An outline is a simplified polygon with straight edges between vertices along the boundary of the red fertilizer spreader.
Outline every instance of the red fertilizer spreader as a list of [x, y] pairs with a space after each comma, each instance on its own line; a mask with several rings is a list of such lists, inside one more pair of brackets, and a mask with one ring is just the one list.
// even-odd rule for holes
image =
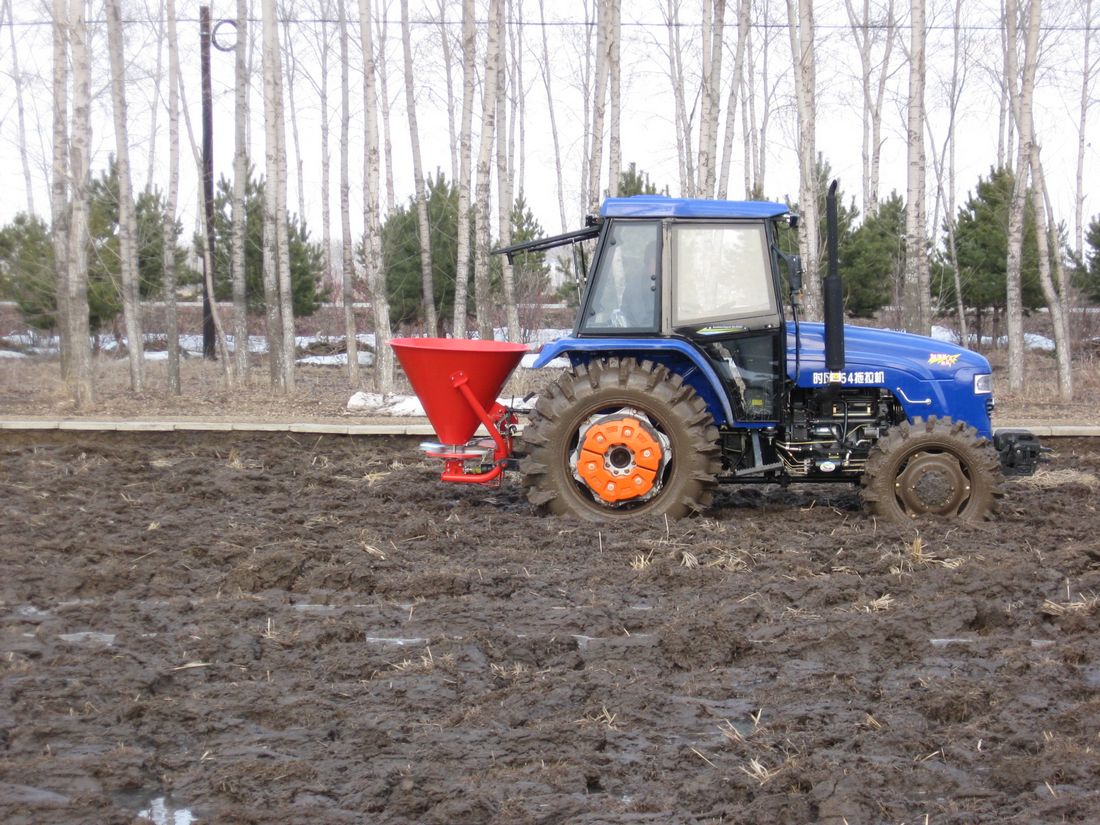
[[[429, 456], [444, 460], [442, 480], [450, 482], [487, 483], [499, 480], [511, 455], [517, 421], [514, 413], [496, 401], [498, 393], [527, 350], [526, 345], [499, 341], [431, 338], [403, 338], [390, 342], [440, 441], [421, 444], [421, 449]], [[484, 425], [490, 437], [473, 438], [479, 424]]]

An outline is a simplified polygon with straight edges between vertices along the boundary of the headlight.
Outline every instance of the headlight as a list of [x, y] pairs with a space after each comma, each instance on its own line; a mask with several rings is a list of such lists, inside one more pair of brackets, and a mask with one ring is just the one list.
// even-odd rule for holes
[[975, 394], [992, 394], [993, 390], [993, 378], [992, 374], [980, 374], [974, 376], [973, 383]]

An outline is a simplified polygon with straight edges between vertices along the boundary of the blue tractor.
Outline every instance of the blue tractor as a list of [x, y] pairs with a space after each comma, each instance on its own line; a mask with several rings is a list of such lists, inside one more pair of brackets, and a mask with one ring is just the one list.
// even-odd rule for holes
[[[996, 511], [1005, 473], [1032, 473], [1042, 448], [1028, 431], [993, 431], [993, 378], [987, 358], [961, 347], [917, 335], [844, 325], [842, 285], [837, 271], [835, 182], [828, 198], [828, 274], [824, 280], [825, 322], [811, 323], [798, 320], [803, 271], [799, 259], [780, 250], [780, 227], [798, 225], [784, 204], [643, 196], [608, 199], [583, 230], [497, 250], [510, 256], [596, 239], [573, 333], [541, 349], [535, 367], [566, 358], [571, 368], [541, 393], [515, 449], [529, 500], [543, 511], [601, 521], [632, 518], [644, 513], [682, 516], [707, 508], [719, 483], [847, 482], [861, 485], [864, 505], [874, 515], [896, 521], [931, 515], [978, 522]], [[486, 424], [512, 427], [512, 418], [501, 413]], [[497, 449], [498, 465], [512, 457]]]

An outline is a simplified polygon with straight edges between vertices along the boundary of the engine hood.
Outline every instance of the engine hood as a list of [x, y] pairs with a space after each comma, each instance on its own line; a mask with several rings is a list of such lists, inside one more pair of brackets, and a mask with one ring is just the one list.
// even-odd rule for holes
[[947, 417], [973, 425], [981, 435], [990, 436], [992, 432], [989, 415], [991, 395], [975, 393], [974, 379], [975, 375], [992, 373], [989, 363], [984, 356], [953, 344], [903, 332], [845, 325], [845, 363], [843, 371], [826, 372], [824, 362], [824, 325], [820, 323], [803, 323], [799, 325], [799, 338], [797, 346], [793, 322], [787, 325], [787, 373], [800, 387], [885, 387], [896, 397], [910, 418], [934, 416]]
[[[960, 373], [966, 373], [963, 380], [971, 380], [974, 375], [991, 372], [989, 362], [984, 356], [957, 345], [910, 333], [849, 325], [845, 325], [845, 371], [889, 370], [906, 372], [915, 378], [928, 381], [956, 380]], [[824, 371], [824, 325], [820, 323], [800, 323], [800, 350], [798, 384], [813, 385], [812, 373]], [[788, 373], [794, 379], [794, 326], [792, 322], [788, 326]]]

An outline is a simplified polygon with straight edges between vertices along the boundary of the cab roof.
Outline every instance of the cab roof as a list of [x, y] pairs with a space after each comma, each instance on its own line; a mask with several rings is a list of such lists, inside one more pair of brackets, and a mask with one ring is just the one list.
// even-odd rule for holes
[[668, 217], [689, 218], [761, 219], [775, 218], [788, 214], [790, 209], [787, 205], [763, 201], [735, 201], [677, 198], [656, 195], [639, 195], [631, 197], [605, 199], [599, 214], [605, 218], [664, 218]]

